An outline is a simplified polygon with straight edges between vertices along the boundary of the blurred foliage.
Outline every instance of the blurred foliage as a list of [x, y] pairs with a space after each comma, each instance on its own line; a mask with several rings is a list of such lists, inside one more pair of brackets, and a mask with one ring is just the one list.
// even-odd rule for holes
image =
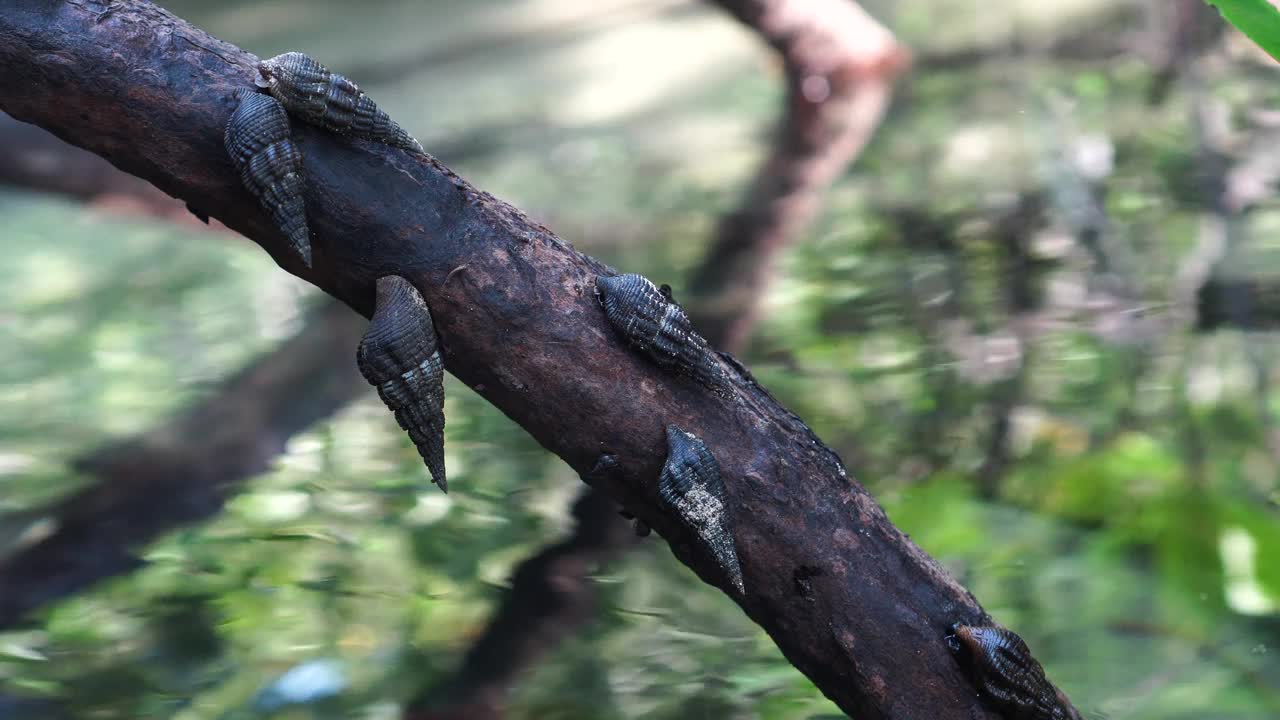
[[[1276, 399], [1257, 378], [1274, 376], [1274, 335], [1194, 334], [1164, 318], [1181, 268], [1204, 232], [1201, 163], [1189, 89], [1156, 106], [1144, 102], [1150, 71], [1139, 59], [1061, 62], [1035, 54], [913, 75], [869, 151], [830, 194], [822, 221], [784, 259], [747, 362], [759, 379], [831, 444], [915, 541], [950, 567], [1000, 621], [1020, 632], [1079, 707], [1109, 719], [1273, 718], [1280, 714], [1280, 542]], [[567, 507], [581, 486], [574, 474], [466, 388], [451, 381], [446, 393], [451, 494], [442, 497], [373, 395], [302, 436], [213, 521], [175, 532], [144, 550], [148, 567], [56, 605], [0, 640], [0, 693], [0, 716], [51, 717], [39, 699], [57, 699], [74, 718], [396, 718], [399, 702], [423, 682], [447, 679], [499, 600], [513, 566], [568, 530]], [[569, 33], [569, 2], [321, 3], [303, 15], [291, 1], [204, 4], [175, 2], [177, 13], [262, 55], [303, 48], [337, 68], [407, 64], [367, 89], [428, 146], [457, 147], [465, 176], [534, 213], [584, 250], [677, 287], [698, 260], [718, 214], [735, 203], [781, 100], [778, 70], [747, 34], [710, 10], [640, 11], [618, 0], [601, 5], [620, 18]], [[66, 463], [91, 448], [156, 425], [295, 330], [312, 295], [246, 242], [103, 213], [11, 190], [0, 195], [0, 512], [30, 509], [83, 485]], [[512, 718], [612, 720], [616, 718], [828, 718], [840, 715], [727, 598], [697, 582], [655, 539], [597, 575], [604, 611], [523, 680], [513, 700]], [[1087, 140], [1115, 149], [1106, 180], [1104, 249], [1141, 300], [1134, 325], [1108, 331], [1109, 315], [1084, 301], [1098, 293], [1097, 254], [1077, 241], [1060, 158]], [[1004, 297], [1012, 279], [991, 219], [1023, 193], [1049, 196], [1047, 222], [1031, 238], [1046, 320], [1019, 346]], [[936, 0], [937, 17], [961, 18], [936, 39], [924, 10], [867, 3], [917, 49], [1016, 28], [975, 16], [974, 4]], [[1242, 130], [1250, 109], [1276, 107], [1280, 83], [1237, 63], [1206, 63], [1205, 91]], [[1276, 263], [1274, 202], [1247, 215], [1240, 265], [1264, 269]], [[1001, 405], [1009, 405], [1008, 463], [997, 477], [982, 477]], [[1010, 17], [1076, 18], [1100, 3], [1010, 3]], [[922, 213], [933, 225], [904, 232], [900, 209]], [[438, 51], [433, 63], [405, 64], [424, 48]], [[314, 700], [273, 710], [283, 696]]]

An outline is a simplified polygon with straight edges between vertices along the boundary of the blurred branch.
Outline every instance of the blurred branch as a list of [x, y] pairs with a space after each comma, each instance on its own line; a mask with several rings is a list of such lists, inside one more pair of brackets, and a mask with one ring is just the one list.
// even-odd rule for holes
[[101, 449], [77, 461], [76, 468], [98, 479], [96, 483], [29, 517], [32, 539], [0, 559], [0, 629], [12, 626], [28, 611], [78, 591], [101, 579], [136, 569], [142, 564], [133, 550], [174, 527], [213, 516], [245, 480], [268, 469], [289, 438], [369, 390], [352, 363], [333, 362], [335, 357], [352, 357], [352, 349], [367, 323], [340, 303], [327, 302], [312, 315], [299, 333], [222, 385], [211, 397], [166, 425], [136, 439]]
[[[800, 419], [782, 407], [727, 355], [732, 401], [664, 372], [626, 346], [607, 326], [592, 288], [595, 278], [612, 270], [579, 252], [508, 205], [476, 189], [433, 159], [335, 136], [298, 124], [292, 130], [306, 163], [306, 198], [315, 264], [304, 267], [254, 198], [242, 188], [222, 145], [223, 130], [239, 89], [253, 86], [257, 58], [200, 31], [153, 5], [135, 0], [104, 2], [20, 0], [0, 17], [0, 109], [98, 153], [245, 234], [287, 269], [363, 313], [372, 314], [375, 279], [393, 271], [411, 280], [430, 304], [449, 369], [583, 476], [605, 451], [617, 458], [617, 468], [592, 482], [664, 537], [677, 557], [707, 582], [721, 588], [769, 633], [790, 661], [846, 712], [866, 718], [989, 719], [943, 639], [950, 624], [990, 622], [973, 597], [889, 522], [881, 509]], [[724, 477], [746, 592], [737, 591], [691, 531], [663, 509], [655, 482], [666, 456], [663, 428], [670, 422], [695, 433], [714, 451]], [[801, 567], [822, 571], [802, 585], [793, 579]], [[308, 397], [293, 398], [295, 418], [306, 414]], [[199, 431], [212, 436], [218, 427], [202, 423]]]
[[[971, 408], [958, 406], [961, 380], [983, 387], [991, 419], [985, 455], [975, 474], [976, 485], [984, 496], [993, 497], [998, 491], [1000, 479], [1008, 463], [1007, 444], [1011, 413], [1021, 401], [1040, 309], [1040, 285], [1046, 263], [1031, 256], [1029, 245], [1032, 233], [1046, 221], [1044, 192], [1026, 192], [1012, 203], [975, 211], [931, 213], [915, 208], [895, 208], [883, 210], [892, 220], [908, 254], [900, 265], [910, 313], [923, 347], [921, 362], [933, 407], [912, 431], [916, 448], [926, 456], [931, 470], [939, 469], [954, 461], [955, 450], [948, 438]], [[1008, 328], [987, 334], [967, 306], [963, 253], [956, 236], [956, 228], [975, 221], [984, 224], [995, 243]], [[946, 269], [943, 285], [922, 298], [907, 261], [928, 254], [940, 254]], [[998, 352], [987, 347], [999, 339], [1001, 361], [991, 360]]]
[[570, 536], [520, 564], [512, 578], [510, 590], [478, 640], [471, 647], [454, 677], [446, 685], [426, 691], [405, 713], [406, 720], [482, 720], [501, 717], [508, 694], [520, 676], [596, 614], [594, 581], [588, 576], [600, 563], [613, 558], [619, 551], [634, 544], [636, 538], [629, 525], [616, 516], [616, 503], [603, 492], [588, 489], [577, 499], [572, 512], [577, 524]]
[[[950, 215], [944, 216], [915, 207], [892, 208], [888, 213], [899, 237], [897, 270], [903, 303], [920, 341], [919, 373], [932, 401], [931, 411], [917, 415], [908, 434], [911, 438], [912, 448], [923, 455], [927, 463], [926, 474], [944, 466], [953, 455], [953, 445], [948, 443], [948, 431], [951, 426], [960, 384], [955, 363], [947, 350], [946, 336], [949, 328], [955, 328], [966, 314], [963, 299], [967, 294], [961, 249], [956, 240], [956, 219]], [[944, 278], [945, 288], [932, 288], [926, 293], [921, 293], [917, 271], [922, 266], [921, 257], [940, 256], [946, 267]]]
[[1269, 331], [1280, 330], [1280, 277], [1244, 277], [1232, 278], [1210, 277], [1197, 289], [1197, 329], [1203, 332], [1226, 328], [1232, 328], [1251, 331]]
[[[1223, 105], [1213, 100], [1203, 86], [1203, 80], [1192, 66], [1186, 73], [1191, 101], [1189, 105], [1190, 123], [1195, 133], [1195, 157], [1201, 212], [1200, 230], [1193, 249], [1181, 258], [1171, 291], [1172, 321], [1174, 330], [1190, 329], [1196, 326], [1202, 287], [1210, 282], [1232, 250], [1240, 246], [1241, 232], [1240, 218], [1228, 205], [1227, 185], [1228, 157], [1226, 149], [1229, 121]], [[1174, 424], [1181, 439], [1180, 447], [1194, 484], [1203, 487], [1208, 481], [1208, 447], [1203, 433], [1200, 429], [1190, 396], [1195, 348], [1199, 340], [1188, 332], [1184, 338], [1175, 381]], [[1234, 299], [1228, 306], [1238, 306]]]
[[1152, 57], [1153, 78], [1148, 93], [1148, 103], [1158, 104], [1164, 101], [1173, 85], [1189, 64], [1193, 63], [1205, 50], [1219, 41], [1226, 27], [1216, 10], [1203, 0], [1146, 0], [1150, 19], [1152, 40], [1149, 53]]
[[[1223, 327], [1233, 327], [1248, 331], [1280, 328], [1280, 288], [1274, 278], [1259, 277], [1225, 278], [1219, 273], [1225, 260], [1246, 242], [1248, 231], [1242, 211], [1260, 200], [1271, 182], [1259, 181], [1259, 173], [1248, 169], [1268, 166], [1268, 161], [1248, 158], [1232, 167], [1228, 161], [1229, 115], [1204, 89], [1198, 75], [1193, 75], [1193, 122], [1197, 135], [1198, 164], [1202, 169], [1202, 192], [1206, 205], [1198, 252], [1191, 254], [1179, 276], [1183, 281], [1181, 292], [1183, 315], [1201, 331]], [[1280, 421], [1270, 406], [1273, 368], [1268, 354], [1257, 338], [1247, 333], [1243, 339], [1246, 358], [1254, 375], [1256, 411], [1266, 435], [1266, 443], [1273, 465], [1280, 468]], [[1184, 388], [1181, 405], [1184, 432], [1192, 437], [1197, 470], [1203, 472], [1205, 450]], [[1188, 361], [1183, 364], [1183, 388], [1190, 382]], [[1203, 278], [1192, 297], [1190, 288], [1197, 278]]]
[[[77, 467], [95, 477], [95, 483], [45, 508], [6, 518], [13, 532], [35, 537], [19, 548], [0, 547], [0, 587], [16, 587], [0, 599], [0, 629], [14, 623], [20, 615], [75, 593], [103, 579], [139, 568], [133, 549], [177, 526], [213, 516], [246, 479], [268, 468], [289, 437], [343, 407], [366, 387], [351, 365], [347, 351], [359, 338], [365, 321], [339, 303], [327, 298], [323, 306], [309, 314], [301, 331], [274, 351], [250, 364], [178, 419], [132, 440], [99, 450], [77, 461]], [[118, 211], [138, 212], [203, 228], [181, 203], [140, 178], [122, 172], [100, 157], [66, 143], [42, 129], [0, 114], [0, 153], [11, 160], [0, 166], [0, 183], [70, 196]], [[212, 438], [205, 428], [218, 428]]]
[[1031, 234], [1043, 222], [1045, 210], [1042, 198], [1035, 195], [1024, 195], [995, 222], [994, 239], [1001, 247], [999, 276], [1006, 281], [1004, 303], [1014, 338], [1017, 342], [1017, 365], [1010, 376], [998, 381], [989, 396], [989, 412], [992, 418], [983, 460], [977, 471], [977, 487], [984, 498], [996, 498], [999, 494], [1001, 481], [1009, 464], [1009, 440], [1013, 412], [1023, 400], [1033, 356], [1034, 339], [1030, 326], [1033, 321], [1033, 314], [1040, 306], [1042, 269], [1030, 252]]
[[746, 343], [777, 253], [797, 239], [820, 210], [822, 195], [862, 151], [880, 123], [891, 97], [893, 81], [909, 66], [909, 53], [888, 31], [851, 0], [711, 0], [758, 33], [782, 56], [787, 90], [782, 123], [768, 158], [758, 171], [739, 209], [723, 218], [712, 246], [689, 283], [691, 317], [705, 334], [719, 338], [728, 351], [739, 351]]

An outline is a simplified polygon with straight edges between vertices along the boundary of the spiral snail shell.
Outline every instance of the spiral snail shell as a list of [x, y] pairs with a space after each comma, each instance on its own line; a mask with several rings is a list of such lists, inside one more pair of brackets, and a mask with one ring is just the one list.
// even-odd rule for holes
[[438, 341], [427, 305], [415, 287], [402, 277], [389, 275], [377, 280], [375, 313], [357, 351], [357, 364], [361, 373], [377, 390], [380, 397], [409, 436], [427, 466], [434, 481], [443, 491], [448, 492], [444, 460], [444, 371]]
[[245, 186], [269, 212], [274, 222], [285, 235], [293, 251], [299, 255], [307, 266], [311, 266], [312, 256], [303, 195], [303, 163], [301, 155], [291, 138], [288, 117], [283, 107], [271, 97], [243, 88], [235, 94], [239, 103], [229, 120], [224, 131], [224, 145]]
[[330, 71], [312, 58], [300, 52], [288, 52], [259, 62], [258, 68], [261, 78], [259, 84], [267, 89], [289, 112], [305, 122], [322, 127], [334, 133], [372, 140], [420, 154], [425, 154], [421, 145], [383, 111], [353, 82], [344, 76]]
[[1048, 680], [1042, 667], [1034, 658], [1026, 644], [1017, 634], [1000, 627], [956, 624], [946, 639], [949, 648], [968, 673], [980, 693], [1009, 720], [1082, 720], [1080, 715], [1058, 689]]
[[670, 295], [639, 274], [625, 274], [614, 276], [599, 276], [596, 281], [597, 291], [608, 319], [615, 330], [659, 365], [690, 377], [721, 394], [728, 394], [728, 377], [705, 340], [693, 330], [689, 319], [681, 307], [670, 299]]
[[685, 432], [675, 425], [667, 425], [668, 456], [659, 478], [659, 495], [664, 505], [678, 516], [683, 524], [690, 528], [715, 560], [719, 567], [740, 592], [745, 592], [743, 578], [732, 534], [732, 522], [725, 502], [726, 492], [719, 465], [703, 442], [695, 435]]

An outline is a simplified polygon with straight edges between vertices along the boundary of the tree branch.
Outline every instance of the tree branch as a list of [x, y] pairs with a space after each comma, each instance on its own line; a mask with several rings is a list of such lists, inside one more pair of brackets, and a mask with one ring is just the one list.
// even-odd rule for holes
[[772, 259], [781, 249], [794, 242], [817, 214], [823, 194], [866, 146], [889, 105], [894, 79], [909, 66], [909, 54], [891, 34], [852, 0], [711, 0], [757, 33], [780, 54], [785, 69], [787, 90], [783, 120], [769, 156], [759, 170], [739, 210], [724, 217], [711, 248], [690, 283], [690, 304], [693, 323], [709, 336], [722, 338], [721, 346], [738, 352], [745, 344], [772, 267]]
[[[787, 95], [770, 159], [761, 166], [741, 209], [722, 220], [717, 244], [692, 274], [690, 313], [702, 319], [698, 327], [711, 345], [735, 349], [746, 341], [755, 325], [757, 301], [767, 286], [773, 259], [779, 250], [798, 241], [829, 186], [854, 159], [876, 127], [885, 104], [885, 89], [899, 70], [904, 50], [870, 17], [848, 22], [847, 7], [839, 7], [834, 18], [847, 21], [837, 28], [824, 23], [833, 6], [823, 0], [784, 0], [752, 12], [750, 3], [714, 1], [756, 31], [765, 42], [784, 48], [783, 59], [795, 67], [786, 73]], [[596, 588], [587, 575], [594, 565], [614, 557], [633, 544], [627, 526], [615, 516], [613, 504], [591, 489], [575, 505], [577, 525], [569, 538], [538, 553], [520, 566], [504, 599], [450, 684], [428, 688], [410, 707], [406, 717], [415, 720], [455, 718], [501, 717], [506, 696], [518, 675], [557, 645], [562, 636], [589, 619]], [[884, 78], [871, 74], [862, 81], [849, 80], [836, 92], [805, 99], [804, 83], [832, 79], [831, 67], [857, 66], [888, 69]], [[806, 20], [784, 38], [778, 14], [798, 11]], [[799, 181], [781, 183], [772, 175], [783, 167]], [[801, 48], [826, 46], [818, 56]], [[725, 263], [733, 264], [733, 272], [720, 272]], [[749, 292], [738, 291], [745, 277]]]
[[[988, 621], [975, 599], [889, 522], [881, 509], [801, 421], [783, 408], [737, 364], [728, 361], [736, 395], [726, 400], [665, 373], [628, 348], [605, 323], [593, 290], [596, 275], [612, 272], [507, 205], [475, 189], [433, 159], [334, 137], [298, 123], [293, 131], [306, 162], [308, 220], [313, 231], [314, 267], [301, 267], [254, 198], [242, 188], [221, 145], [237, 89], [253, 86], [256, 58], [147, 3], [115, 0], [105, 17], [106, 2], [17, 0], [0, 17], [0, 103], [7, 112], [95, 152], [254, 239], [285, 268], [369, 316], [376, 277], [395, 272], [414, 282], [432, 308], [449, 370], [530, 432], [537, 440], [585, 476], [605, 451], [618, 458], [618, 468], [592, 481], [666, 538], [679, 558], [709, 583], [722, 587], [771, 635], [788, 658], [844, 710], [865, 719], [988, 718], [942, 640], [950, 624]], [[703, 438], [722, 465], [747, 592], [738, 595], [694, 539], [658, 502], [656, 480], [666, 452], [662, 428], [673, 422]], [[803, 570], [810, 580], [802, 586], [793, 579]]]

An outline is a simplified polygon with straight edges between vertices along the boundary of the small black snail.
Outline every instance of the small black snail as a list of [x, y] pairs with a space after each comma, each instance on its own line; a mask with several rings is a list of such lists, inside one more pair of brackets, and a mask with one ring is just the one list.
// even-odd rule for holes
[[726, 492], [719, 466], [703, 442], [697, 437], [669, 424], [666, 429], [668, 456], [659, 478], [659, 495], [664, 504], [678, 516], [683, 524], [689, 527], [709, 551], [720, 568], [740, 592], [746, 592], [732, 533], [732, 523], [725, 500]]
[[1025, 642], [1015, 633], [1000, 627], [956, 624], [946, 639], [948, 646], [981, 694], [1009, 720], [1082, 720], [1081, 716], [1055, 686], [1048, 680], [1042, 667], [1032, 656]]
[[259, 84], [267, 89], [289, 112], [305, 122], [322, 127], [332, 132], [380, 142], [419, 154], [424, 154], [423, 148], [411, 135], [397, 124], [351, 81], [342, 75], [330, 71], [312, 58], [300, 52], [288, 52], [260, 62], [258, 68], [261, 78]]
[[447, 485], [444, 460], [443, 365], [430, 313], [425, 302], [413, 285], [399, 276], [390, 275], [379, 278], [376, 285], [376, 303], [374, 315], [357, 351], [357, 364], [362, 375], [377, 388], [379, 395], [411, 439], [440, 489], [447, 492]]
[[274, 222], [286, 236], [292, 249], [310, 266], [312, 257], [303, 196], [303, 159], [291, 138], [288, 117], [280, 103], [268, 96], [243, 88], [235, 94], [239, 104], [226, 125], [224, 136], [225, 147], [239, 174], [242, 183], [269, 212]]
[[644, 277], [636, 274], [597, 277], [597, 291], [610, 323], [632, 345], [641, 350], [659, 365], [693, 378], [722, 395], [728, 392], [728, 378], [706, 341], [694, 331], [686, 314], [669, 296]]

